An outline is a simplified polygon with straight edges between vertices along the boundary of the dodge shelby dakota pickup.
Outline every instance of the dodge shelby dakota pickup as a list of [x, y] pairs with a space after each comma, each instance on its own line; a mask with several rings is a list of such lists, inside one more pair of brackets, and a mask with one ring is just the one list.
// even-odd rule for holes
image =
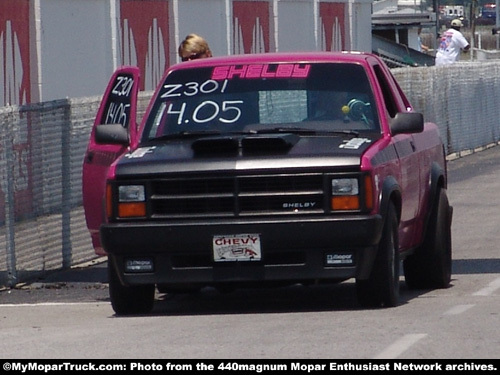
[[364, 307], [397, 306], [399, 297], [400, 265], [403, 261], [405, 283], [412, 288], [445, 288], [451, 279], [451, 230], [452, 208], [448, 201], [445, 151], [436, 124], [425, 122], [421, 113], [416, 113], [384, 62], [370, 53], [318, 53], [246, 54], [178, 63], [167, 70], [140, 123], [136, 123], [140, 71], [134, 67], [122, 67], [112, 76], [97, 115], [83, 163], [83, 193], [87, 224], [97, 254], [108, 255], [110, 299], [116, 314], [147, 313], [153, 308], [156, 290], [169, 293], [193, 291], [207, 286], [225, 290], [242, 287], [341, 281], [355, 278], [358, 303]]

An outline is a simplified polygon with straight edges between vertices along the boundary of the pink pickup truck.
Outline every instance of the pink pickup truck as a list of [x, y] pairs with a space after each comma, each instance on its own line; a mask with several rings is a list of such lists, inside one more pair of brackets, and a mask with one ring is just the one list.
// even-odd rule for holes
[[208, 58], [177, 64], [167, 70], [140, 124], [136, 123], [139, 70], [133, 66], [117, 69], [104, 94], [83, 163], [83, 195], [87, 222], [97, 254], [108, 255], [110, 298], [116, 314], [146, 313], [154, 307], [155, 291], [171, 293], [193, 291], [207, 286], [222, 289], [290, 283], [340, 282], [354, 277], [359, 304], [364, 307], [397, 306], [399, 298], [401, 261], [406, 283], [413, 288], [446, 288], [451, 278], [451, 229], [452, 209], [447, 198], [447, 176], [445, 152], [436, 124], [425, 122], [413, 109], [384, 62], [374, 55], [359, 53], [285, 53]]

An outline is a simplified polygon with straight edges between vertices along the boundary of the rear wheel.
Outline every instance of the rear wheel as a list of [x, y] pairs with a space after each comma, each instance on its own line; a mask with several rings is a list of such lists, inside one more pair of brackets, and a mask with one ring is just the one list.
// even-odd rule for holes
[[439, 190], [437, 199], [432, 210], [426, 234], [422, 245], [414, 254], [405, 259], [403, 263], [406, 283], [410, 288], [420, 289], [435, 288], [444, 288], [448, 287], [451, 280], [452, 248], [451, 241], [451, 211], [445, 188]]
[[375, 261], [370, 276], [367, 280], [356, 280], [356, 287], [358, 300], [361, 306], [366, 307], [377, 307], [382, 306], [389, 307], [393, 307], [397, 305], [399, 300], [399, 268], [400, 266], [398, 248], [398, 220], [394, 204], [390, 203], [385, 221], [382, 237], [379, 245]]
[[108, 265], [109, 291], [112, 307], [117, 315], [143, 314], [148, 313], [152, 310], [154, 303], [155, 285], [126, 286], [122, 285], [114, 267], [109, 259]]

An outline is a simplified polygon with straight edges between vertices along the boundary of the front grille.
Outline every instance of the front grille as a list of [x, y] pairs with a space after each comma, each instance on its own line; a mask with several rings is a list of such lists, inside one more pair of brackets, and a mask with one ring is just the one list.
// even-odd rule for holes
[[328, 185], [324, 173], [311, 174], [239, 176], [221, 177], [189, 178], [164, 179], [154, 180], [149, 187], [150, 207], [151, 217], [159, 219], [178, 218], [211, 217], [237, 217], [267, 215], [286, 215], [298, 213], [307, 214], [322, 214], [329, 208], [325, 204], [325, 189]]

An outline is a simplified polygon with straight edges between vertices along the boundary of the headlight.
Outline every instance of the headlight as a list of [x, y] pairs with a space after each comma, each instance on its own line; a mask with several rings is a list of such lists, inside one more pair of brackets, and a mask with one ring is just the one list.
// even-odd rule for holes
[[146, 217], [146, 200], [145, 187], [142, 185], [122, 185], [118, 187], [118, 217], [121, 218], [142, 217]]
[[357, 178], [339, 178], [337, 179], [332, 179], [331, 182], [332, 193], [331, 202], [331, 210], [360, 210], [359, 183]]
[[124, 185], [118, 187], [119, 202], [141, 202], [145, 201], [145, 189], [143, 185]]
[[332, 196], [345, 195], [359, 195], [359, 186], [357, 178], [343, 178], [341, 179], [332, 179]]
[[373, 209], [374, 201], [372, 177], [368, 174], [365, 174], [364, 177], [356, 178], [352, 178], [348, 177], [344, 178], [332, 178], [331, 183], [331, 210], [336, 211], [348, 211], [371, 210]]

